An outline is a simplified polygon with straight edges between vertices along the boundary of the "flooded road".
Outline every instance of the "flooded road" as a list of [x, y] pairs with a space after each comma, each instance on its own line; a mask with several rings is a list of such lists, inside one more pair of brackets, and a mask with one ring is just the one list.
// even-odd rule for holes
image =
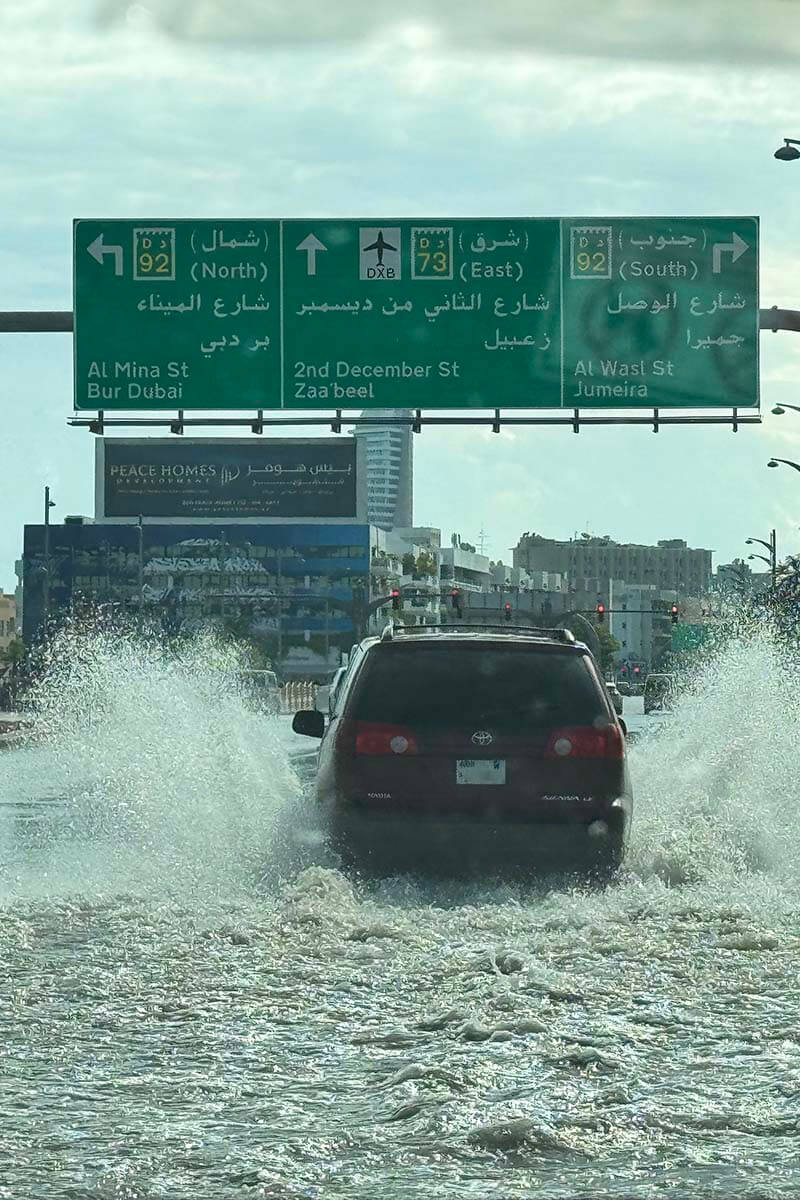
[[41, 702], [51, 732], [41, 743], [0, 755], [0, 963], [3, 1042], [0, 1197], [150, 1198], [175, 1197], [488, 1197], [796, 1197], [800, 1192], [797, 1101], [800, 1089], [797, 688], [768, 641], [730, 649], [696, 695], [687, 696], [657, 736], [639, 738], [630, 750], [636, 795], [633, 843], [622, 879], [607, 890], [518, 888], [491, 881], [452, 886], [403, 876], [369, 890], [340, 872], [320, 845], [290, 753], [296, 747], [279, 722], [266, 723], [217, 686], [199, 653], [165, 664], [157, 650], [96, 642], [58, 669]]

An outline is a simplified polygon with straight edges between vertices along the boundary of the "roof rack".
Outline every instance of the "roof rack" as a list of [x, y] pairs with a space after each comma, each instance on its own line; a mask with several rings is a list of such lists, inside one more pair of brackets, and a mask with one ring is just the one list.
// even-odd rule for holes
[[576, 644], [576, 639], [571, 630], [561, 627], [511, 626], [507, 624], [490, 625], [462, 623], [435, 623], [422, 626], [414, 626], [408, 627], [390, 622], [384, 628], [380, 636], [381, 641], [392, 641], [398, 633], [404, 636], [424, 634], [429, 631], [461, 632], [478, 633], [487, 631], [504, 633], [517, 636], [522, 636], [559, 641], [569, 644]]

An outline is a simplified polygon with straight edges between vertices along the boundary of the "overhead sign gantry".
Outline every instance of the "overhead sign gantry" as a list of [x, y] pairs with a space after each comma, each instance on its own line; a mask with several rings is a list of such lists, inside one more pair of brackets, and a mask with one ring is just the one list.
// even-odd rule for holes
[[758, 407], [758, 219], [753, 217], [581, 218], [153, 221], [77, 220], [74, 225], [75, 408], [80, 411], [220, 411], [360, 409], [752, 409]]

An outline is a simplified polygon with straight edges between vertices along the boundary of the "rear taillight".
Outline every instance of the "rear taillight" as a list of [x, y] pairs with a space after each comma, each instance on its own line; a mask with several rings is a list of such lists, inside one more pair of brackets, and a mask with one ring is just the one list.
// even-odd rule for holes
[[546, 756], [552, 758], [601, 758], [622, 760], [625, 753], [624, 738], [620, 727], [614, 723], [601, 728], [592, 726], [564, 728], [556, 731], [550, 736], [546, 750]]
[[354, 722], [354, 754], [376, 756], [387, 755], [400, 756], [416, 754], [418, 749], [416, 739], [412, 731], [404, 727], [389, 724]]

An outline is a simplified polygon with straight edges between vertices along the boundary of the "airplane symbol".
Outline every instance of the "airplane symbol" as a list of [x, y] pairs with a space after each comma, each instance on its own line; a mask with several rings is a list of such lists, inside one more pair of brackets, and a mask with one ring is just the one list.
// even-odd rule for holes
[[385, 241], [382, 230], [379, 230], [377, 238], [374, 242], [369, 245], [362, 247], [362, 252], [377, 250], [377, 265], [383, 265], [383, 256], [385, 249], [396, 253], [398, 249]]

